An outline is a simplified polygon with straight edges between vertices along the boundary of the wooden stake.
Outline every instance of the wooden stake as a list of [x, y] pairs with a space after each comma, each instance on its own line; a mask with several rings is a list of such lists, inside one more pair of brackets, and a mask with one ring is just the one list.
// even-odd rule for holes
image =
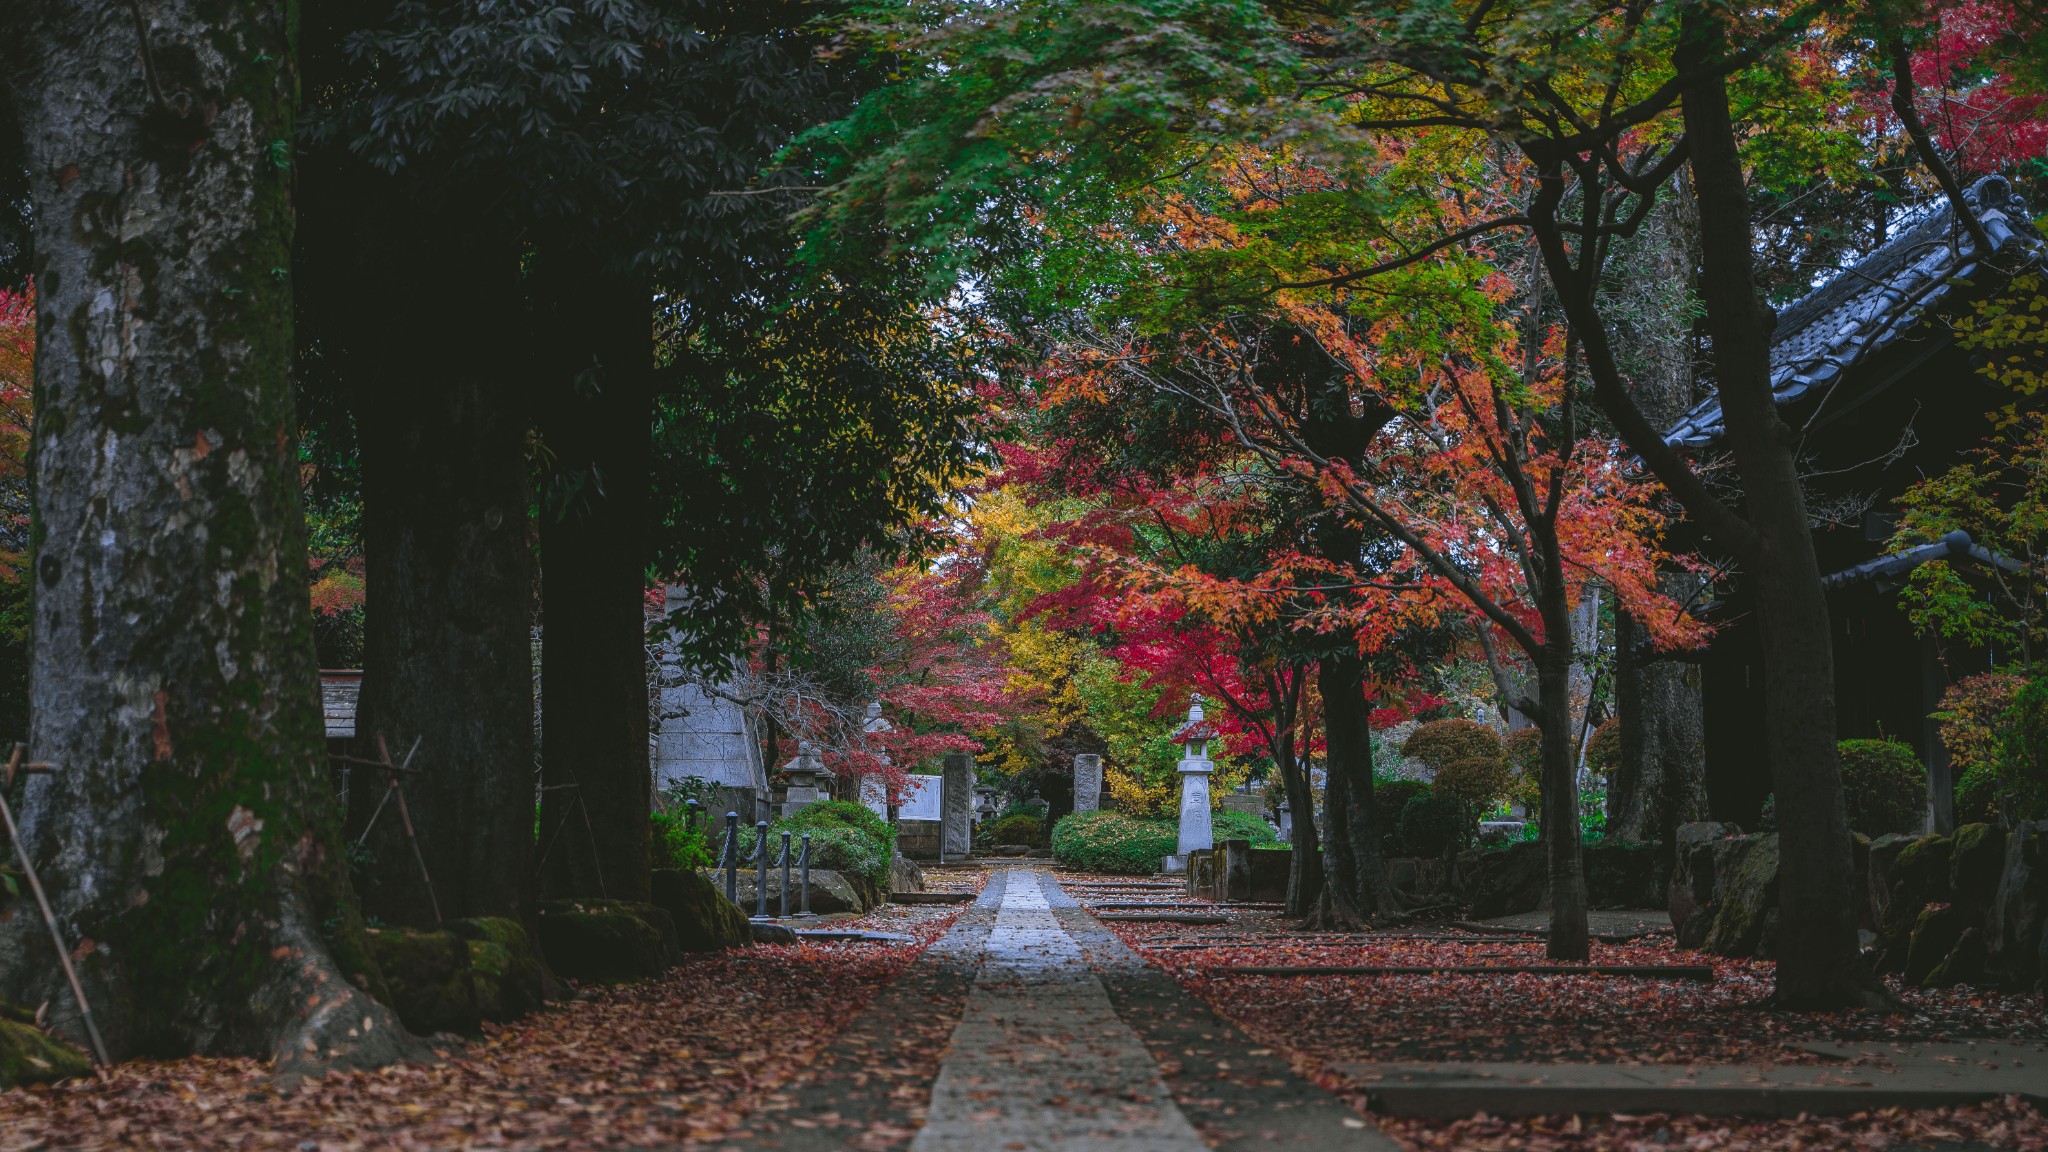
[[105, 1067], [112, 1064], [53, 913], [5, 798], [5, 792], [18, 774], [46, 774], [55, 772], [51, 765], [42, 763], [23, 764], [25, 745], [16, 743], [0, 776], [0, 819], [15, 850], [43, 918], [49, 931], [61, 966], [79, 1007], [98, 1065]]

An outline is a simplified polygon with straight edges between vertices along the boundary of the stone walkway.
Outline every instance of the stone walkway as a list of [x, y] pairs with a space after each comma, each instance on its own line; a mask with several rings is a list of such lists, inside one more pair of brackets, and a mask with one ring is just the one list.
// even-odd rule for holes
[[[1202, 1149], [1379, 1152], [1397, 1147], [1328, 1093], [1295, 1077], [1284, 1059], [1252, 1042], [1131, 951], [1064, 893], [1043, 866], [997, 864], [978, 902], [838, 1039], [802, 1081], [779, 1093], [721, 1148], [823, 1152], [908, 1146], [914, 1152], [1197, 1152]], [[905, 1020], [929, 1021], [950, 1012], [958, 1019], [928, 1095], [884, 1071], [905, 1056]]]

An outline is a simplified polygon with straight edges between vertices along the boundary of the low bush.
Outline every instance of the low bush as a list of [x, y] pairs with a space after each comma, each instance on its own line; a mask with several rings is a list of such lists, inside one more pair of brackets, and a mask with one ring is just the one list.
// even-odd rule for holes
[[1413, 855], [1425, 857], [1442, 857], [1466, 846], [1473, 838], [1476, 822], [1469, 807], [1458, 799], [1427, 793], [1414, 796], [1402, 809], [1398, 823], [1399, 837], [1404, 848]]
[[[884, 820], [860, 804], [844, 801], [831, 801], [815, 804], [774, 822], [770, 827], [768, 850], [772, 861], [780, 851], [780, 832], [790, 831], [793, 853], [798, 851], [803, 834], [811, 835], [812, 867], [832, 870], [861, 877], [886, 891], [894, 849], [894, 832]], [[743, 856], [751, 851], [754, 838], [754, 829], [740, 828], [740, 850]]]
[[1401, 842], [1398, 827], [1401, 814], [1407, 804], [1416, 796], [1430, 794], [1431, 786], [1424, 782], [1406, 779], [1387, 779], [1374, 781], [1374, 813], [1376, 830], [1380, 837], [1381, 851], [1384, 859], [1410, 855]]
[[687, 822], [687, 809], [679, 808], [656, 808], [650, 814], [650, 858], [654, 869], [692, 869], [710, 867], [716, 864], [716, 853], [702, 827], [691, 828]]
[[1020, 813], [1003, 817], [992, 822], [985, 833], [990, 842], [1000, 845], [1018, 845], [1034, 848], [1043, 842], [1045, 829], [1043, 821], [1036, 814]]
[[1843, 791], [1850, 828], [1871, 837], [1896, 832], [1919, 832], [1923, 826], [1927, 785], [1924, 767], [1911, 747], [1897, 740], [1842, 740], [1838, 746], [1841, 763]]
[[1263, 818], [1249, 813], [1219, 809], [1212, 814], [1213, 841], [1218, 844], [1230, 839], [1241, 839], [1250, 841], [1253, 845], [1262, 846], [1277, 844], [1279, 839], [1272, 828]]
[[1176, 825], [1165, 821], [1142, 819], [1111, 811], [1095, 811], [1066, 815], [1054, 825], [1050, 839], [1054, 859], [1066, 866], [1085, 871], [1140, 875], [1156, 873], [1162, 858], [1175, 852], [1178, 837]]

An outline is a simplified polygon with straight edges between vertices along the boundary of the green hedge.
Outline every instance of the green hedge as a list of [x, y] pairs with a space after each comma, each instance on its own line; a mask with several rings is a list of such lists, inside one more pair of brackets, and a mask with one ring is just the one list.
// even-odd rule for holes
[[1052, 830], [1051, 845], [1054, 858], [1063, 865], [1085, 871], [1146, 875], [1158, 872], [1162, 857], [1173, 854], [1177, 845], [1177, 826], [1166, 821], [1141, 819], [1110, 811], [1096, 811], [1069, 815], [1060, 819]]
[[1467, 806], [1449, 797], [1432, 793], [1417, 794], [1403, 807], [1398, 822], [1399, 839], [1406, 850], [1420, 857], [1441, 857], [1469, 843], [1476, 828], [1476, 822]]
[[1851, 830], [1873, 837], [1889, 833], [1917, 833], [1923, 828], [1927, 786], [1925, 768], [1911, 747], [1897, 740], [1851, 739], [1838, 742], [1846, 813]]
[[[771, 862], [780, 850], [779, 833], [788, 829], [792, 838], [792, 853], [798, 850], [804, 832], [812, 836], [812, 867], [860, 875], [886, 892], [894, 850], [894, 834], [887, 822], [860, 804], [846, 801], [827, 801], [805, 807], [796, 814], [774, 821], [769, 830], [769, 849]], [[740, 828], [741, 855], [752, 850], [754, 828]]]
[[[1051, 843], [1054, 858], [1063, 865], [1085, 871], [1146, 875], [1156, 873], [1163, 857], [1173, 854], [1178, 845], [1178, 824], [1162, 819], [1141, 819], [1114, 812], [1098, 811], [1065, 816], [1053, 827]], [[1220, 809], [1212, 814], [1213, 840], [1244, 839], [1262, 847], [1279, 843], [1270, 826], [1257, 815]]]
[[987, 840], [999, 845], [1013, 845], [1036, 847], [1043, 842], [1045, 834], [1044, 822], [1036, 814], [1020, 813], [1003, 817], [991, 823], [986, 832]]
[[1226, 810], [1218, 810], [1212, 813], [1213, 840], [1218, 844], [1230, 839], [1243, 839], [1260, 846], [1278, 844], [1277, 836], [1269, 824], [1261, 817], [1248, 813]]

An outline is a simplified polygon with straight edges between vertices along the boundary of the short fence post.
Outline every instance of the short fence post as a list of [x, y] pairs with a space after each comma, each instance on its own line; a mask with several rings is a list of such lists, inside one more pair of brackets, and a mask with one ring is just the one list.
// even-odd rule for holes
[[788, 901], [790, 882], [790, 851], [791, 833], [785, 829], [780, 833], [780, 873], [779, 916], [785, 918], [789, 915]]
[[736, 880], [738, 860], [737, 837], [736, 828], [738, 817], [737, 811], [727, 811], [726, 816], [726, 830], [719, 864], [725, 871], [725, 895], [729, 902], [736, 903]]
[[811, 833], [802, 833], [801, 862], [800, 915], [807, 917], [812, 915], [808, 905], [809, 889], [809, 875], [812, 851]]
[[761, 820], [756, 823], [757, 833], [757, 840], [754, 854], [757, 865], [757, 896], [755, 917], [765, 918], [767, 914], [766, 886], [768, 881], [769, 860], [766, 853], [767, 835], [769, 828], [769, 821]]
[[704, 814], [699, 803], [693, 799], [687, 799], [685, 803], [685, 829], [692, 831], [696, 831]]

